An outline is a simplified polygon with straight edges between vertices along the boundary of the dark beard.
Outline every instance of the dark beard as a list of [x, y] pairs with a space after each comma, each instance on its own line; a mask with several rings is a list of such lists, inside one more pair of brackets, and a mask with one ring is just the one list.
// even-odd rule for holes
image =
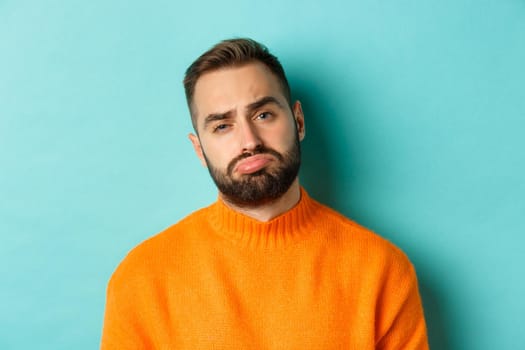
[[[286, 152], [281, 154], [272, 149], [261, 146], [251, 152], [242, 154], [231, 161], [228, 166], [225, 173], [214, 167], [208, 160], [204, 154], [209, 172], [218, 189], [222, 194], [226, 201], [240, 207], [254, 207], [274, 201], [282, 196], [288, 190], [298, 174], [301, 162], [299, 138], [296, 133], [294, 145]], [[239, 180], [232, 177], [233, 170], [237, 162], [252, 155], [268, 153], [280, 161], [277, 167], [264, 168], [252, 174], [244, 174]]]

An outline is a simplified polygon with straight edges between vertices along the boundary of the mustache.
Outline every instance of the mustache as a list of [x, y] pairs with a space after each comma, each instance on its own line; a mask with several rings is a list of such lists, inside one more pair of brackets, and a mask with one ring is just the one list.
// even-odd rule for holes
[[264, 146], [259, 146], [250, 152], [245, 152], [236, 157], [230, 161], [227, 168], [227, 172], [230, 176], [232, 174], [233, 170], [238, 162], [244, 159], [254, 155], [261, 154], [269, 154], [275, 157], [280, 161], [284, 161], [284, 157], [278, 152], [272, 148], [268, 148]]

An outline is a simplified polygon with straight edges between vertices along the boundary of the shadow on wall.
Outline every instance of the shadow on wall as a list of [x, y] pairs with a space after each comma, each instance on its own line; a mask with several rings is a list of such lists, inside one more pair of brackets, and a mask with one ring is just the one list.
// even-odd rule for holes
[[336, 202], [337, 181], [341, 179], [337, 176], [338, 170], [335, 159], [333, 159], [334, 152], [333, 151], [335, 146], [331, 144], [331, 126], [326, 127], [321, 121], [328, 119], [327, 116], [331, 115], [331, 111], [319, 109], [320, 105], [319, 101], [324, 101], [319, 95], [314, 86], [308, 86], [305, 82], [301, 82], [298, 87], [294, 87], [294, 98], [301, 101], [305, 117], [306, 134], [305, 138], [301, 144], [302, 160], [300, 175], [300, 179], [301, 183], [314, 198], [332, 207]]
[[[342, 204], [352, 199], [341, 197], [342, 192], [337, 190], [342, 181], [351, 181], [355, 176], [359, 177], [359, 170], [352, 161], [351, 149], [366, 149], [366, 147], [357, 147], [353, 144], [359, 141], [342, 128], [335, 125], [334, 121], [343, 120], [341, 116], [336, 115], [342, 111], [335, 110], [333, 106], [342, 105], [336, 101], [331, 101], [334, 97], [328, 92], [329, 87], [323, 88], [327, 80], [313, 82], [304, 79], [304, 74], [291, 72], [289, 76], [290, 81], [293, 86], [294, 99], [300, 100], [302, 104], [306, 123], [306, 137], [302, 144], [302, 162], [300, 176], [302, 184], [314, 198], [346, 215], [345, 210], [350, 206]], [[412, 261], [418, 272], [419, 287], [423, 301], [428, 332], [430, 349], [435, 350], [445, 349], [450, 350], [459, 349], [460, 347], [450, 343], [449, 335], [453, 333], [448, 327], [452, 322], [447, 322], [446, 308], [435, 284], [431, 283], [432, 277], [429, 269], [423, 270], [424, 260], [418, 258], [417, 251], [412, 255]], [[357, 221], [366, 222], [367, 212], [352, 212], [351, 217]], [[345, 115], [357, 115], [352, 111], [344, 110]], [[359, 208], [359, 203], [352, 203], [351, 208]], [[345, 150], [340, 150], [343, 143]], [[386, 221], [382, 226], [389, 226]], [[350, 87], [346, 90], [352, 92]], [[348, 196], [347, 190], [344, 195]]]

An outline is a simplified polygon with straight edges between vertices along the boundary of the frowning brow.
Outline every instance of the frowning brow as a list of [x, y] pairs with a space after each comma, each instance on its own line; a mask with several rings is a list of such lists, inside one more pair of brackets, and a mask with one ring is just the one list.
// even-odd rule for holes
[[210, 114], [205, 118], [204, 123], [204, 128], [205, 128], [210, 124], [216, 121], [224, 120], [229, 118], [232, 116], [233, 112], [234, 111], [226, 111], [228, 112], [220, 113], [214, 113]]
[[260, 108], [267, 104], [274, 104], [281, 108], [283, 108], [282, 104], [275, 97], [271, 96], [265, 96], [253, 102], [246, 106], [246, 111], [251, 112]]

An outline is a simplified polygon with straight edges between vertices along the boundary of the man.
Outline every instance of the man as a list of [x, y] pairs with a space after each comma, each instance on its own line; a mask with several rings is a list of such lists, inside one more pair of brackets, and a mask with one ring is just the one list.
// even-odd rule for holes
[[102, 341], [102, 349], [427, 349], [426, 330], [414, 269], [404, 254], [389, 242], [312, 199], [299, 184], [300, 144], [305, 135], [305, 122], [300, 102], [292, 103], [288, 83], [279, 61], [260, 44], [248, 38], [222, 41], [197, 59], [187, 70], [184, 82], [187, 100], [195, 132], [190, 138], [197, 155], [212, 177], [219, 190], [218, 202], [196, 212], [132, 250], [116, 270], [109, 283]]

